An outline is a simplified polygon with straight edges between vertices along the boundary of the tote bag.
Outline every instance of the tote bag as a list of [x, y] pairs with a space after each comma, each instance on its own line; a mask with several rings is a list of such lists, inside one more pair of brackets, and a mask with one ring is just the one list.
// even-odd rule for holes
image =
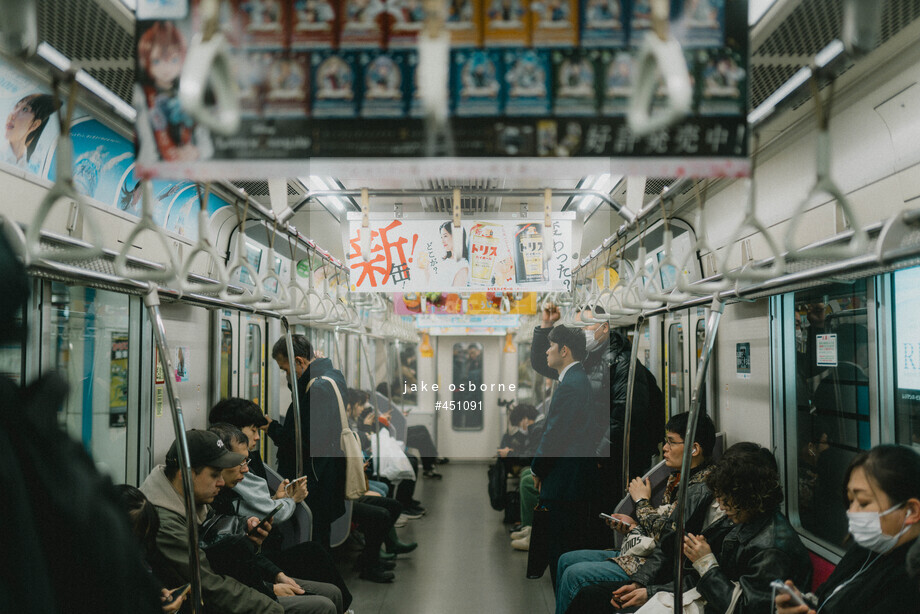
[[[416, 476], [408, 459], [399, 442], [392, 437], [387, 429], [381, 429], [377, 435], [371, 437], [371, 447], [376, 470], [378, 474], [393, 482], [405, 480], [415, 480]], [[379, 450], [378, 447], [378, 436], [379, 438]]]
[[[322, 379], [328, 381], [332, 386], [337, 398], [342, 429], [340, 435], [340, 447], [345, 456], [346, 462], [345, 489], [344, 495], [347, 500], [356, 500], [365, 494], [367, 490], [367, 484], [364, 469], [364, 457], [358, 437], [349, 427], [342, 396], [334, 380], [324, 375]], [[316, 379], [316, 377], [308, 382], [307, 393]]]

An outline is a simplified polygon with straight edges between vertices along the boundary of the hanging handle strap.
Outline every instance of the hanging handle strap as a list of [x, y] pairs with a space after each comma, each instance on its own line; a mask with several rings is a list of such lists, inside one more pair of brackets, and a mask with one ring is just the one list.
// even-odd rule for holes
[[[55, 165], [55, 182], [42, 201], [26, 233], [27, 257], [27, 264], [42, 260], [65, 262], [93, 259], [103, 256], [104, 238], [93, 215], [88, 215], [90, 207], [84, 195], [75, 188], [73, 178], [73, 146], [70, 134], [71, 123], [76, 101], [77, 85], [74, 73], [68, 73], [67, 78], [70, 87], [65, 118], [57, 91], [60, 85], [59, 79], [54, 78], [52, 88], [59, 118], [60, 132], [57, 142]], [[75, 216], [82, 217], [84, 225], [88, 227], [90, 238], [87, 245], [75, 247], [63, 247], [46, 250], [41, 249], [41, 233], [48, 215], [59, 201], [72, 204], [75, 209]]]
[[[202, 0], [200, 7], [202, 19], [202, 30], [195, 35], [189, 48], [180, 76], [178, 97], [182, 107], [195, 121], [216, 134], [230, 136], [238, 131], [241, 119], [239, 94], [231, 65], [231, 58], [227, 41], [219, 29], [219, 0]], [[209, 92], [213, 94], [214, 105], [208, 105], [205, 100]]]
[[[114, 263], [115, 273], [121, 277], [145, 281], [171, 282], [176, 276], [179, 269], [175, 256], [175, 250], [170, 244], [161, 227], [154, 223], [153, 212], [154, 201], [152, 185], [149, 179], [141, 182], [142, 198], [142, 213], [140, 221], [135, 225], [116, 257]], [[162, 270], [149, 270], [137, 268], [129, 270], [127, 266], [127, 255], [138, 236], [145, 232], [150, 232], [158, 242], [158, 246], [168, 258], [168, 262]]]
[[[653, 31], [646, 33], [636, 59], [637, 73], [635, 88], [630, 99], [627, 115], [628, 126], [638, 136], [644, 136], [666, 128], [679, 121], [689, 113], [691, 108], [693, 88], [683, 51], [679, 42], [668, 34], [668, 22], [669, 2], [665, 0], [652, 0]], [[663, 78], [666, 94], [666, 105], [653, 116], [650, 110], [654, 96], [659, 84], [658, 74]]]
[[[205, 187], [203, 195], [200, 186], [196, 186], [199, 200], [198, 225], [198, 239], [192, 250], [186, 258], [178, 275], [178, 283], [180, 295], [199, 293], [215, 293], [220, 294], [225, 291], [228, 283], [227, 271], [222, 262], [222, 258], [217, 251], [209, 236], [210, 219], [207, 213], [207, 206], [210, 194], [210, 182]], [[206, 255], [210, 264], [209, 269], [209, 275], [217, 278], [217, 284], [211, 283], [198, 283], [187, 281], [195, 258], [200, 254]]]

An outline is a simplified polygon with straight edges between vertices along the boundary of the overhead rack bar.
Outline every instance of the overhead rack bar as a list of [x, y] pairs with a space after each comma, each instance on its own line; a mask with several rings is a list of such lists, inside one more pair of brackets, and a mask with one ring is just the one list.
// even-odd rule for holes
[[[503, 198], [508, 197], [529, 198], [543, 198], [546, 189], [494, 189], [472, 188], [457, 188], [463, 197], [486, 197]], [[605, 202], [621, 217], [631, 224], [636, 215], [612, 199], [609, 193], [596, 190], [574, 189], [552, 189], [552, 195], [563, 197], [579, 197], [586, 196], [595, 197]], [[369, 189], [368, 194], [373, 197], [390, 198], [428, 197], [435, 198], [453, 198], [455, 189]], [[343, 190], [332, 190], [312, 191], [305, 195], [301, 201], [291, 208], [296, 211], [311, 200], [323, 197], [345, 197], [360, 198], [362, 190], [358, 189], [345, 189]]]

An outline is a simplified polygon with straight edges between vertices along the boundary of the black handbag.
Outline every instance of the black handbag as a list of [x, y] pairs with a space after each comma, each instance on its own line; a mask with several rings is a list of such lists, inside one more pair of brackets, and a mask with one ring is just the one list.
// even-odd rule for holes
[[488, 470], [488, 491], [491, 507], [497, 511], [501, 511], [505, 509], [505, 498], [506, 480], [504, 467], [500, 457]]
[[550, 525], [550, 513], [545, 505], [537, 504], [534, 509], [529, 548], [526, 575], [527, 579], [538, 579], [542, 577], [549, 563]]
[[203, 550], [207, 550], [225, 540], [232, 538], [235, 540], [241, 537], [245, 537], [248, 531], [247, 519], [241, 516], [230, 514], [213, 514], [204, 521], [199, 528], [199, 545]]

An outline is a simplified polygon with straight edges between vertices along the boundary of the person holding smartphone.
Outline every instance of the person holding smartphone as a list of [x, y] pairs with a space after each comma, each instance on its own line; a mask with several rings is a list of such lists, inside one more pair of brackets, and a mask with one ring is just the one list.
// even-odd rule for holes
[[910, 448], [896, 445], [881, 445], [859, 454], [851, 461], [846, 473], [846, 495], [849, 502], [847, 516], [853, 543], [827, 580], [811, 595], [804, 596], [805, 605], [796, 604], [796, 597], [803, 597], [798, 586], [791, 580], [784, 582], [793, 595], [778, 590], [775, 600], [777, 614], [815, 614], [819, 609], [822, 614], [877, 614], [897, 612], [903, 614], [920, 612], [916, 578], [910, 576], [907, 567], [908, 554], [920, 533], [920, 456]]

